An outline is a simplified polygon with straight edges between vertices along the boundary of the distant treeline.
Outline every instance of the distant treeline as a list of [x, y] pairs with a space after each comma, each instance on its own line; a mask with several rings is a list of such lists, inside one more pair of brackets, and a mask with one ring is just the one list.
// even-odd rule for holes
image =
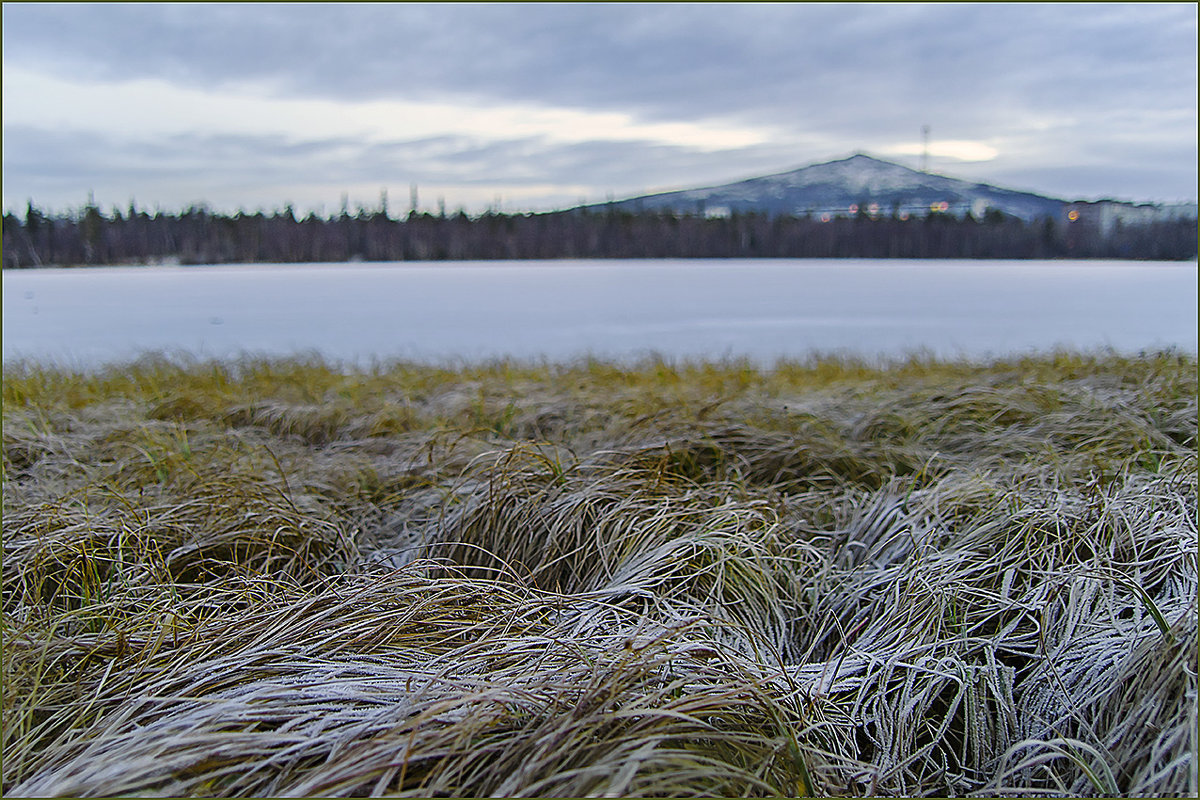
[[73, 215], [47, 216], [31, 204], [23, 218], [12, 213], [3, 216], [3, 267], [8, 268], [59, 265], [110, 265], [172, 262], [187, 263], [302, 262], [603, 258], [1002, 258], [1010, 259], [1111, 258], [1159, 260], [1195, 259], [1197, 252], [1197, 228], [1194, 219], [1121, 227], [1104, 237], [1095, 228], [1045, 219], [1029, 223], [991, 210], [981, 218], [934, 213], [926, 217], [871, 216], [837, 217], [824, 221], [817, 217], [737, 213], [723, 217], [597, 208], [534, 214], [487, 213], [479, 216], [414, 213], [397, 220], [382, 210], [298, 218], [290, 207], [278, 212], [221, 214], [196, 206], [179, 213], [148, 213], [133, 207], [106, 215], [92, 204]]

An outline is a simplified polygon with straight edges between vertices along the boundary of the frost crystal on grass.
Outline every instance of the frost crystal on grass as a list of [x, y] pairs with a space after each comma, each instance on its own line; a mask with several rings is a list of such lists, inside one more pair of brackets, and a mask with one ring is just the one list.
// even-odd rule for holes
[[354, 372], [311, 361], [184, 363], [149, 360], [81, 375], [22, 363], [5, 367], [3, 448], [4, 792], [11, 795], [348, 796], [1196, 795], [1196, 360], [1178, 355], [1055, 354], [984, 364], [913, 360], [882, 367], [830, 359], [757, 370], [743, 364], [494, 364], [443, 369], [400, 364]]

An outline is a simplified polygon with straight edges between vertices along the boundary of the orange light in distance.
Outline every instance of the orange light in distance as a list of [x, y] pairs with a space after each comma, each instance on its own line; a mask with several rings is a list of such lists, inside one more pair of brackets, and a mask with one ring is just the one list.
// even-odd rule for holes
[[1079, 216], [1078, 210], [1071, 210], [1067, 216], [1069, 220], [1073, 222], [1078, 220]]

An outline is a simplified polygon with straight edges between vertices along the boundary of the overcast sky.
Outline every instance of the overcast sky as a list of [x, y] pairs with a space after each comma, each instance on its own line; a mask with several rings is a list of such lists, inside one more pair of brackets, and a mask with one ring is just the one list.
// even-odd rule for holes
[[201, 201], [218, 210], [295, 208], [334, 214], [343, 202], [375, 208], [386, 188], [392, 213], [407, 212], [414, 183], [420, 208], [480, 211], [498, 202], [504, 211], [541, 210], [776, 173], [861, 151], [918, 167], [923, 125], [930, 125], [931, 170], [1069, 199], [1196, 200], [1197, 179], [1197, 8], [1195, 4], [435, 4], [29, 4], [3, 4], [3, 205], [22, 213], [28, 200], [50, 210], [78, 209], [91, 193], [104, 210], [130, 203], [173, 211]]

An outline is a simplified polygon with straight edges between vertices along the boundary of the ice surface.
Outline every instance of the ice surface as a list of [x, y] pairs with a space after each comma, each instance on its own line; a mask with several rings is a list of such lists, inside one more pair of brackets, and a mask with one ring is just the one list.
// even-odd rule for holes
[[313, 351], [344, 361], [401, 358], [424, 361], [496, 357], [571, 359], [589, 354], [623, 360], [655, 352], [670, 357], [747, 356], [764, 364], [817, 351], [896, 357], [922, 349], [943, 355], [980, 357], [1064, 346], [1135, 351], [1172, 345], [1194, 353], [1197, 348], [1197, 268], [1195, 263], [982, 261], [761, 260], [494, 262], [6, 270], [3, 274], [3, 357], [47, 358], [80, 365], [129, 358], [149, 349], [221, 357], [243, 353], [284, 354]]

